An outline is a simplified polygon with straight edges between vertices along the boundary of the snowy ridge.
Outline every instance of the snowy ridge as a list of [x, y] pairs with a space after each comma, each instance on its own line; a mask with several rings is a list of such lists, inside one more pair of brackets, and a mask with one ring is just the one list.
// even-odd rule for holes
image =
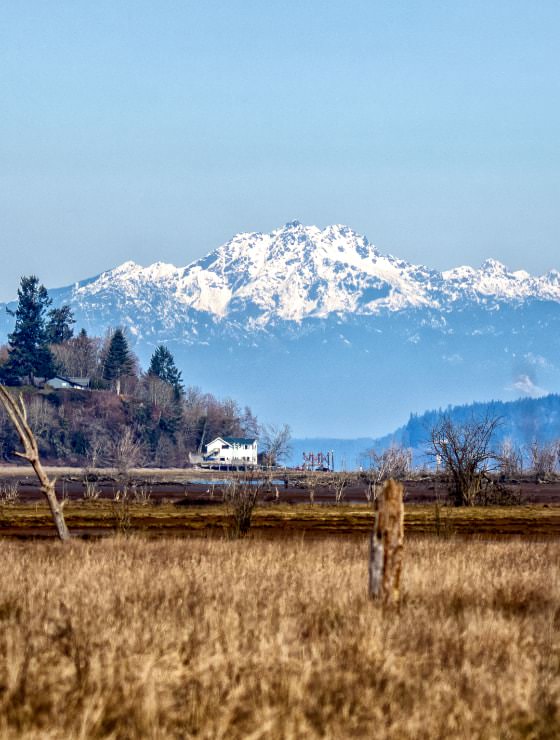
[[72, 290], [71, 301], [91, 310], [99, 301], [105, 302], [108, 297], [122, 309], [126, 303], [141, 313], [157, 310], [159, 321], [170, 328], [185, 320], [187, 311], [204, 312], [219, 320], [227, 316], [248, 313], [250, 325], [264, 327], [272, 320], [299, 322], [307, 318], [324, 318], [332, 314], [377, 315], [415, 308], [429, 308], [446, 313], [461, 303], [521, 302], [531, 298], [560, 302], [560, 273], [553, 271], [537, 278], [524, 271], [509, 272], [502, 263], [489, 259], [479, 269], [463, 266], [442, 273], [382, 254], [363, 236], [342, 225], [334, 225], [321, 229], [292, 222], [270, 233], [240, 233], [213, 252], [183, 268], [159, 262], [144, 268], [133, 262], [127, 262]]
[[[478, 269], [462, 266], [443, 273], [384, 254], [349, 227], [334, 224], [323, 229], [294, 222], [268, 233], [241, 233], [205, 257], [183, 267], [158, 262], [145, 268], [131, 261], [74, 285], [49, 291], [55, 306], [71, 305], [78, 329], [84, 327], [91, 336], [102, 336], [109, 328], [124, 327], [144, 368], [158, 342], [168, 345], [189, 384], [198, 385], [220, 396], [237, 398], [257, 409], [263, 419], [288, 421], [299, 436], [378, 436], [406, 421], [411, 411], [467, 403], [475, 399], [535, 397], [560, 388], [560, 275], [556, 270], [540, 277], [509, 269], [494, 260], [488, 260]], [[13, 318], [0, 305], [0, 343], [13, 329]], [[526, 419], [527, 442], [536, 432], [538, 419]]]

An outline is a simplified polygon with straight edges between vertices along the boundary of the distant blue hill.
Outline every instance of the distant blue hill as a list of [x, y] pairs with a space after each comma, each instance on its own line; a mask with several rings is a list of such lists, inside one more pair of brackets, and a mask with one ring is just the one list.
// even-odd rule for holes
[[407, 423], [393, 432], [379, 438], [334, 439], [330, 438], [297, 439], [292, 442], [293, 452], [289, 463], [295, 465], [301, 464], [303, 452], [313, 452], [334, 450], [336, 468], [358, 469], [364, 462], [364, 453], [371, 448], [381, 451], [394, 444], [413, 449], [415, 465], [421, 465], [426, 461], [425, 452], [427, 448], [430, 430], [444, 414], [449, 416], [453, 421], [460, 424], [473, 419], [479, 419], [487, 416], [500, 417], [500, 424], [494, 436], [493, 443], [497, 447], [503, 440], [508, 439], [521, 447], [528, 445], [533, 441], [548, 442], [560, 438], [560, 394], [551, 394], [537, 398], [523, 398], [513, 401], [504, 402], [500, 401], [480, 402], [431, 410], [418, 414], [411, 414]]

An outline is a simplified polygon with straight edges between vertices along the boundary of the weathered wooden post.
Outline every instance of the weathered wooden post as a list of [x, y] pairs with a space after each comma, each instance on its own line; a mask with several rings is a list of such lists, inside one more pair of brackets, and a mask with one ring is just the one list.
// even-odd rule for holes
[[380, 600], [383, 604], [398, 603], [400, 595], [400, 577], [401, 573], [404, 533], [404, 521], [403, 488], [402, 484], [391, 479], [386, 481], [379, 497], [376, 502], [376, 512], [374, 529], [371, 535], [369, 561], [369, 594], [372, 599]]
[[27, 460], [32, 466], [41, 486], [41, 490], [47, 499], [59, 538], [63, 541], [70, 539], [70, 535], [64, 519], [63, 504], [59, 503], [55, 491], [55, 480], [50, 480], [43, 468], [40, 461], [37, 443], [34, 435], [27, 421], [27, 412], [23, 398], [20, 393], [17, 401], [13, 398], [4, 386], [0, 385], [0, 400], [15, 428], [24, 449], [23, 453], [15, 452], [17, 456]]

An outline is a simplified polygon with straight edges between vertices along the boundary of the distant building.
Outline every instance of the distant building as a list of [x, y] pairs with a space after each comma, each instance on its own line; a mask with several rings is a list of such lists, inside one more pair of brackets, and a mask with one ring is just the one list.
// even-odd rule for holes
[[254, 438], [228, 437], [219, 437], [206, 445], [206, 453], [204, 456], [204, 464], [208, 465], [211, 464], [227, 466], [233, 466], [248, 467], [257, 465], [258, 457], [257, 444], [258, 440]]
[[45, 385], [56, 390], [68, 388], [85, 390], [90, 388], [90, 377], [68, 377], [59, 375], [55, 375], [54, 377], [46, 381]]

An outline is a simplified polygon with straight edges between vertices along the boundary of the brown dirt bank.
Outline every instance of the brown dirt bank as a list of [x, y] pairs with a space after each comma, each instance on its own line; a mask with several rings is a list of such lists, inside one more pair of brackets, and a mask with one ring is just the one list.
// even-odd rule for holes
[[[170, 534], [174, 536], [227, 536], [231, 521], [228, 511], [224, 505], [206, 505], [144, 504], [115, 502], [99, 500], [90, 502], [69, 501], [65, 509], [66, 520], [71, 531], [75, 536], [96, 536], [118, 532], [139, 533], [155, 536]], [[478, 507], [458, 509], [428, 505], [408, 504], [405, 508], [405, 530], [407, 535], [466, 536], [499, 537], [503, 536], [538, 537], [560, 536], [560, 505], [533, 505], [510, 507]], [[373, 519], [372, 509], [366, 505], [347, 504], [338, 506], [299, 504], [262, 504], [255, 509], [251, 534], [255, 536], [326, 535], [365, 535], [371, 530]], [[31, 537], [55, 535], [48, 508], [42, 502], [0, 506], [0, 536]]]

